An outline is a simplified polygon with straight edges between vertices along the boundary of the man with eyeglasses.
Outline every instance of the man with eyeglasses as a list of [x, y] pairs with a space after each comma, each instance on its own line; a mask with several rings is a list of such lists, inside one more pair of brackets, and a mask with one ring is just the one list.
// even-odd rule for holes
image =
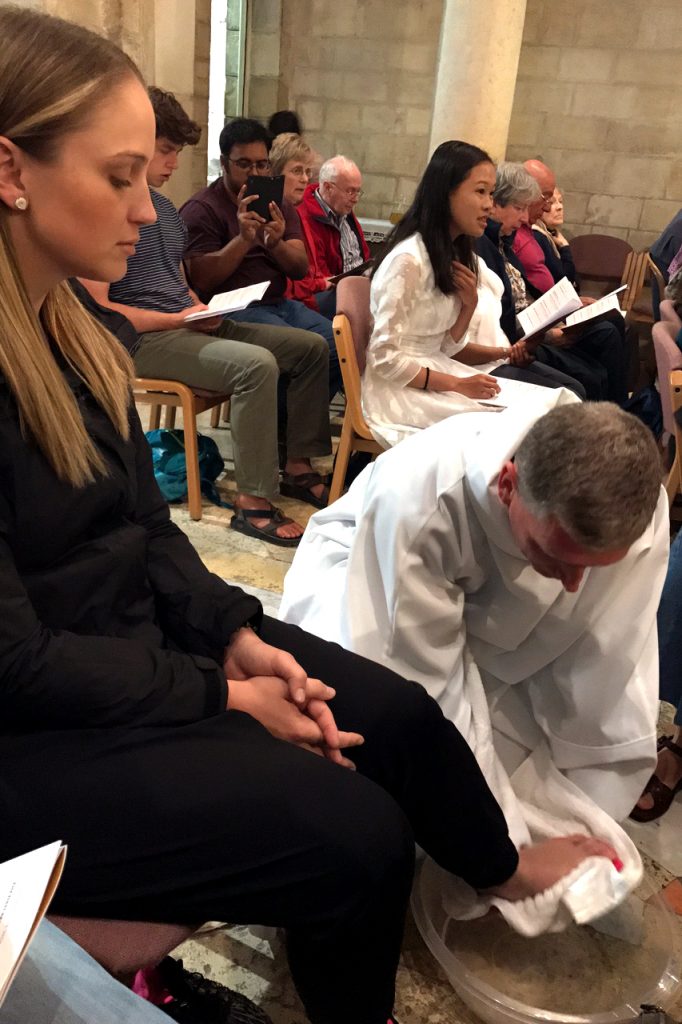
[[356, 164], [342, 155], [336, 155], [322, 165], [319, 175], [319, 184], [309, 186], [297, 211], [316, 242], [319, 271], [329, 279], [357, 267], [369, 258], [369, 250], [361, 227], [354, 213], [354, 207], [362, 195], [362, 176]]
[[[297, 213], [284, 199], [281, 209], [274, 202], [269, 205], [270, 220], [266, 221], [251, 208], [253, 197], [245, 195], [249, 175], [266, 176], [271, 173], [269, 158], [270, 137], [263, 125], [253, 119], [237, 118], [225, 125], [220, 136], [222, 175], [186, 202], [179, 211], [189, 231], [185, 258], [193, 285], [204, 302], [208, 301], [214, 294], [268, 280], [270, 284], [262, 300], [239, 312], [238, 321], [299, 328], [317, 333], [324, 338], [329, 348], [329, 388], [332, 398], [340, 386], [341, 380], [331, 321], [302, 303], [284, 297], [288, 279], [298, 280], [307, 273], [308, 261]], [[300, 480], [293, 484], [285, 475], [281, 493], [309, 500], [315, 498], [325, 505], [326, 495], [321, 479], [313, 483]]]

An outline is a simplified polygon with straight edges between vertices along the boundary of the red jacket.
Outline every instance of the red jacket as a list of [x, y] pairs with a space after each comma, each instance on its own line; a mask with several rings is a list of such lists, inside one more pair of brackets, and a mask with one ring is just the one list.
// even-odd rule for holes
[[[306, 190], [302, 202], [297, 208], [302, 223], [314, 240], [315, 244], [317, 272], [325, 277], [331, 277], [343, 272], [343, 262], [341, 253], [339, 229], [331, 220], [315, 198], [316, 184], [310, 184]], [[369, 258], [369, 250], [361, 226], [352, 212], [349, 216], [349, 222], [359, 241], [363, 261]]]
[[308, 271], [303, 278], [296, 280], [288, 279], [285, 298], [298, 300], [317, 312], [318, 308], [315, 298], [315, 293], [326, 290], [327, 286], [327, 277], [320, 271], [317, 261], [317, 253], [315, 240], [306, 221], [299, 216], [305, 247], [308, 258]]

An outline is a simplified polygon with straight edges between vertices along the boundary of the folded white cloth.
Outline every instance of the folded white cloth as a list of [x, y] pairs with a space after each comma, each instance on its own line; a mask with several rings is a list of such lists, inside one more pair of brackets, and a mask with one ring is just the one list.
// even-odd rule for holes
[[623, 865], [620, 871], [605, 857], [590, 857], [551, 888], [532, 898], [514, 902], [495, 896], [482, 896], [460, 879], [440, 871], [444, 908], [450, 917], [464, 920], [482, 916], [494, 905], [515, 930], [526, 936], [535, 936], [546, 931], [562, 931], [573, 921], [582, 924], [596, 920], [615, 908], [641, 881], [643, 870], [640, 856], [633, 843], [620, 826], [556, 768], [551, 759], [547, 742], [543, 737], [513, 774], [509, 776], [495, 748], [488, 701], [479, 672], [469, 655], [464, 695], [471, 709], [469, 734], [465, 736], [489, 785], [505, 814], [512, 838], [518, 848], [531, 842], [574, 833], [596, 836], [611, 843]]

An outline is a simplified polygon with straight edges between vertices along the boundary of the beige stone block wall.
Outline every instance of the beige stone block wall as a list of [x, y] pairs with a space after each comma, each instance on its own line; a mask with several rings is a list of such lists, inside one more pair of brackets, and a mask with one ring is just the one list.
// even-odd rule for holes
[[566, 227], [573, 233], [609, 233], [625, 238], [636, 248], [648, 247], [682, 205], [682, 104], [676, 85], [682, 57], [682, 3], [671, 0], [577, 0], [563, 5], [556, 0], [528, 0], [525, 27], [509, 136], [508, 160], [540, 156], [552, 166], [565, 193]]
[[[76, 22], [105, 36], [124, 48], [136, 62], [148, 82], [173, 91], [192, 117], [202, 126], [202, 139], [194, 151], [183, 156], [179, 170], [166, 191], [178, 205], [206, 183], [206, 130], [208, 115], [208, 70], [210, 35], [210, 0], [18, 0], [18, 5], [44, 11]], [[188, 41], [184, 29], [187, 18], [194, 36]]]
[[[191, 151], [191, 186], [189, 194], [178, 197], [181, 202], [206, 185], [208, 156], [207, 152], [209, 91], [209, 70], [211, 15], [211, 0], [195, 0], [196, 16], [196, 25], [194, 55], [194, 72], [193, 119], [202, 126], [202, 135], [198, 145]], [[186, 151], [185, 160], [190, 159], [190, 154]]]
[[254, 117], [266, 123], [271, 114], [286, 105], [280, 102], [281, 89], [280, 78], [281, 31], [282, 13], [282, 0], [250, 0], [248, 11], [244, 107], [247, 116]]
[[[420, 0], [398, 5], [387, 0], [293, 0], [282, 5], [278, 106], [294, 108], [300, 113], [307, 137], [315, 149], [327, 157], [340, 152], [357, 162], [363, 174], [364, 194], [356, 211], [362, 216], [387, 218], [400, 202], [410, 200], [427, 160], [443, 0]], [[274, 90], [265, 98], [274, 102]], [[267, 5], [275, 0], [254, 0]], [[267, 117], [276, 107], [261, 112]], [[249, 111], [256, 114], [255, 105], [250, 103]]]

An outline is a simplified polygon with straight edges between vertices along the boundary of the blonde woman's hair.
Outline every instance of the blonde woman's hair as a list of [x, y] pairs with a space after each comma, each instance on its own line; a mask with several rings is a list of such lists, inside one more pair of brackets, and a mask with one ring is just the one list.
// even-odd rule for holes
[[[24, 436], [36, 443], [60, 479], [80, 488], [106, 472], [104, 460], [86, 430], [76, 399], [64, 378], [50, 344], [83, 381], [121, 436], [127, 439], [132, 362], [122, 345], [84, 309], [65, 281], [48, 293], [38, 318], [30, 302], [11, 241], [8, 208], [0, 202], [0, 372], [13, 392]], [[113, 43], [62, 19], [10, 6], [0, 6], [0, 133], [38, 161], [52, 161], [64, 136], [84, 122], [115, 85], [132, 75], [142, 79], [133, 62]]]
[[287, 132], [276, 136], [270, 148], [269, 156], [272, 174], [277, 175], [282, 173], [287, 163], [294, 160], [300, 160], [307, 166], [312, 161], [313, 155], [311, 147], [298, 135], [292, 132]]

